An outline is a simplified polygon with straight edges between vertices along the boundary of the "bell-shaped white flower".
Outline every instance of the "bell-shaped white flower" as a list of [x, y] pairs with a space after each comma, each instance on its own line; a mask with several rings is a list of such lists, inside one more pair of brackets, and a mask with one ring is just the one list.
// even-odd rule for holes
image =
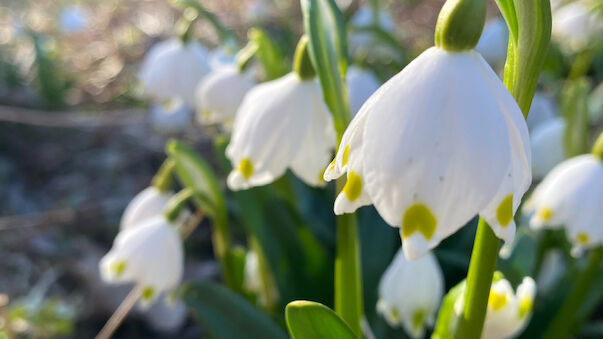
[[291, 73], [281, 78], [257, 85], [248, 92], [236, 114], [230, 143], [225, 152], [234, 168], [228, 177], [227, 183], [230, 188], [235, 190], [268, 184], [284, 174], [288, 167], [308, 185], [318, 186], [323, 184], [322, 173], [327, 165], [335, 144], [335, 134], [332, 119], [323, 100], [320, 87], [316, 79], [303, 80], [295, 73]]
[[335, 159], [325, 172], [324, 178], [328, 181], [347, 173], [347, 183], [335, 201], [335, 214], [349, 213], [364, 205], [374, 204], [379, 213], [390, 226], [399, 227], [405, 254], [410, 260], [418, 258], [464, 225], [478, 213], [485, 218], [498, 236], [509, 242], [514, 239], [515, 225], [513, 217], [523, 195], [531, 183], [529, 138], [527, 126], [518, 105], [497, 76], [481, 56], [474, 51], [450, 52], [434, 46], [424, 52], [399, 73], [383, 85], [364, 105], [345, 131]]
[[227, 123], [232, 121], [245, 95], [255, 84], [250, 74], [242, 73], [235, 64], [216, 68], [211, 73], [201, 80], [197, 87], [196, 94], [198, 119], [202, 124]]
[[533, 194], [525, 205], [526, 211], [533, 212], [530, 222], [530, 226], [537, 229], [543, 227], [555, 228], [564, 227], [568, 238], [574, 245], [573, 254], [578, 255], [585, 249], [592, 248], [603, 244], [603, 183], [603, 161], [595, 156], [589, 154], [575, 157], [567, 160], [556, 166], [535, 189]]
[[497, 18], [489, 21], [485, 26], [481, 36], [475, 48], [491, 66], [495, 70], [501, 70], [504, 66], [506, 60], [508, 44], [508, 38], [509, 34], [507, 25], [503, 18]]
[[157, 331], [163, 332], [163, 334], [175, 334], [184, 324], [187, 318], [188, 313], [188, 309], [182, 300], [178, 299], [174, 300], [170, 296], [166, 296], [162, 302], [159, 301], [154, 303], [144, 315], [147, 324]]
[[191, 110], [179, 97], [174, 99], [166, 100], [159, 104], [152, 104], [150, 108], [150, 113], [149, 117], [152, 127], [156, 130], [165, 133], [176, 133], [184, 130], [190, 125], [191, 119]]
[[172, 192], [162, 192], [157, 188], [151, 185], [136, 195], [127, 206], [122, 216], [120, 223], [120, 230], [126, 230], [137, 226], [154, 217], [162, 215], [165, 211], [169, 199], [173, 196]]
[[527, 124], [530, 131], [532, 131], [539, 125], [547, 121], [554, 119], [557, 115], [557, 107], [555, 103], [549, 98], [540, 92], [536, 92], [533, 98], [530, 108], [529, 114], [527, 120]]
[[577, 52], [582, 50], [601, 37], [603, 33], [603, 15], [596, 6], [584, 1], [574, 1], [574, 2], [564, 5], [553, 11], [552, 16], [552, 36], [569, 52]]
[[102, 279], [110, 283], [134, 282], [141, 290], [141, 300], [144, 305], [148, 305], [162, 293], [172, 290], [178, 286], [182, 278], [183, 266], [183, 252], [182, 241], [178, 229], [174, 224], [169, 223], [162, 214], [145, 221], [141, 225], [120, 231], [115, 240], [112, 248], [102, 259], [99, 265]]
[[560, 117], [543, 122], [543, 123], [536, 126], [533, 130], [530, 136], [532, 155], [532, 174], [535, 180], [540, 180], [546, 176], [555, 166], [563, 161], [566, 157], [564, 137], [566, 126], [565, 120]]
[[439, 265], [434, 255], [430, 253], [415, 261], [408, 261], [404, 256], [403, 250], [399, 250], [394, 259], [381, 278], [379, 285], [379, 299], [377, 305], [377, 310], [392, 327], [403, 326], [407, 333], [414, 338], [424, 337], [425, 327], [433, 325], [435, 315], [441, 302], [444, 291], [444, 279]]
[[371, 71], [352, 66], [347, 69], [346, 81], [348, 88], [350, 108], [352, 115], [356, 114], [364, 103], [379, 87], [380, 83]]
[[482, 334], [482, 339], [503, 339], [515, 337], [524, 329], [527, 324], [532, 312], [534, 299], [536, 292], [536, 285], [533, 279], [529, 277], [525, 277], [515, 293], [510, 284], [506, 279], [502, 279], [492, 284], [488, 302], [488, 306]]
[[184, 102], [190, 107], [194, 107], [195, 101], [195, 89], [199, 81], [209, 72], [209, 68], [206, 49], [196, 41], [190, 41], [184, 44], [181, 40], [173, 38], [159, 43], [153, 46], [147, 54], [143, 62], [140, 73], [140, 79], [144, 87], [147, 94], [151, 97], [158, 100], [168, 100], [177, 97], [182, 98]]

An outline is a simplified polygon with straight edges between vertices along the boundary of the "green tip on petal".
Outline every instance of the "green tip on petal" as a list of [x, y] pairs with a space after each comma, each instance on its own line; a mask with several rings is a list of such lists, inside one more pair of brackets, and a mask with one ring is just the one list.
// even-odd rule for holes
[[435, 45], [446, 50], [456, 52], [473, 49], [477, 44], [481, 35], [485, 22], [486, 14], [486, 7], [485, 0], [448, 0], [442, 8], [438, 17], [435, 33]]

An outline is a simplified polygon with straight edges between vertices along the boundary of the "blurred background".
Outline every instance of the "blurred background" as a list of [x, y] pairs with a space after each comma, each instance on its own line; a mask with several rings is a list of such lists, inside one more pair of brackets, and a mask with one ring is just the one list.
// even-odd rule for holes
[[[145, 97], [138, 78], [141, 60], [152, 45], [173, 36], [182, 11], [165, 0], [44, 0], [3, 0], [0, 4], [0, 293], [11, 302], [0, 306], [21, 336], [35, 338], [66, 337], [86, 338], [94, 336], [129, 290], [103, 284], [98, 274], [98, 261], [110, 247], [118, 228], [121, 213], [133, 196], [147, 186], [165, 157], [164, 148], [167, 139], [175, 136], [191, 143], [210, 160], [214, 158], [209, 140], [215, 131], [191, 123], [179, 128], [163, 130], [149, 114], [149, 101]], [[276, 42], [283, 55], [290, 60], [296, 43], [303, 30], [299, 0], [204, 0], [203, 4], [236, 37], [231, 54], [246, 44], [248, 28], [261, 27]], [[395, 24], [392, 34], [401, 47], [401, 56], [385, 60], [362, 58], [373, 69], [380, 80], [385, 81], [421, 51], [432, 45], [435, 22], [443, 0], [389, 0], [380, 2]], [[204, 333], [186, 314], [170, 320], [165, 309], [154, 307], [153, 311], [128, 317], [115, 337], [168, 337], [197, 338]], [[186, 279], [218, 279], [218, 268], [213, 258], [208, 227], [202, 224], [188, 242]], [[557, 49], [550, 53], [541, 91], [544, 97], [554, 102], [571, 67], [568, 58]], [[222, 49], [219, 34], [205, 19], [194, 24], [193, 36], [209, 49]], [[600, 84], [603, 65], [599, 54], [586, 72], [591, 76], [590, 89]], [[337, 1], [347, 17], [352, 17], [364, 1]], [[498, 14], [494, 1], [489, 1], [489, 18]], [[466, 266], [468, 258], [455, 258], [458, 267]], [[600, 105], [589, 109], [597, 114]], [[456, 274], [461, 278], [464, 273], [460, 268]], [[470, 233], [465, 244], [471, 246]]]

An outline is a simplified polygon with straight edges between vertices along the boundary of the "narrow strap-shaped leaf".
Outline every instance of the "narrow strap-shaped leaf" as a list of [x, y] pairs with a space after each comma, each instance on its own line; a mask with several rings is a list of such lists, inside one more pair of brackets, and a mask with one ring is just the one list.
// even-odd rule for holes
[[277, 324], [264, 313], [252, 305], [243, 297], [218, 284], [207, 282], [201, 282], [184, 286], [182, 294], [182, 298], [185, 302], [194, 312], [195, 316], [212, 338], [219, 339], [262, 339], [267, 338], [286, 339], [287, 335]]
[[355, 339], [356, 337], [348, 325], [329, 308], [319, 303], [308, 301], [293, 301], [286, 306], [286, 317], [288, 329], [293, 339], [329, 339], [333, 338], [342, 339]]

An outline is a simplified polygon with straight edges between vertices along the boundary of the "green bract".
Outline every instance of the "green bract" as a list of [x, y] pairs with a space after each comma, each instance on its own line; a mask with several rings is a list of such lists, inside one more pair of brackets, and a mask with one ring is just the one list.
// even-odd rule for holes
[[435, 45], [449, 51], [460, 51], [473, 49], [477, 44], [484, 26], [486, 14], [486, 5], [484, 0], [448, 0], [444, 5], [439, 14], [435, 31]]

